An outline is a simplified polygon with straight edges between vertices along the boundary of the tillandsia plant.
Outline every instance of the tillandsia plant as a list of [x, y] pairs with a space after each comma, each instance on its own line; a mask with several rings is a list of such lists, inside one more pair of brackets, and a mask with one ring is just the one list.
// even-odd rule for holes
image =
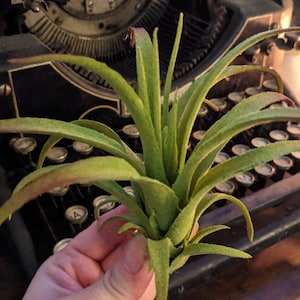
[[[147, 238], [152, 267], [156, 276], [157, 300], [167, 299], [169, 274], [184, 265], [190, 256], [202, 254], [219, 254], [242, 258], [250, 258], [250, 254], [222, 245], [205, 243], [201, 240], [210, 233], [229, 228], [224, 225], [217, 225], [205, 228], [200, 228], [195, 235], [193, 229], [205, 211], [218, 200], [226, 199], [237, 205], [244, 215], [249, 239], [253, 239], [253, 227], [249, 212], [243, 203], [236, 197], [220, 193], [209, 193], [216, 185], [229, 179], [238, 173], [249, 170], [256, 166], [280, 156], [300, 149], [300, 140], [278, 142], [256, 149], [251, 150], [240, 156], [232, 158], [214, 167], [214, 158], [235, 135], [254, 126], [275, 121], [300, 122], [300, 108], [292, 107], [268, 109], [271, 104], [288, 98], [282, 94], [283, 86], [278, 74], [273, 70], [262, 66], [230, 65], [234, 59], [249, 47], [266, 38], [288, 31], [300, 31], [300, 28], [279, 29], [260, 33], [247, 39], [231, 50], [217, 62], [202, 76], [193, 82], [189, 89], [183, 95], [178, 95], [170, 102], [172, 76], [179, 47], [183, 23], [182, 13], [179, 18], [177, 33], [163, 90], [161, 92], [158, 41], [156, 28], [151, 39], [145, 30], [140, 28], [132, 28], [132, 40], [135, 44], [138, 87], [136, 92], [121, 75], [104, 64], [88, 57], [54, 54], [14, 60], [15, 63], [37, 63], [49, 61], [57, 61], [79, 65], [97, 74], [106, 80], [126, 105], [139, 131], [143, 152], [143, 161], [108, 127], [95, 121], [82, 119], [69, 122], [39, 118], [21, 118], [0, 120], [0, 133], [42, 134], [50, 135], [41, 152], [36, 170], [24, 178], [16, 187], [11, 197], [0, 209], [0, 223], [4, 222], [17, 210], [30, 200], [54, 187], [82, 183], [89, 183], [100, 187], [112, 195], [113, 200], [128, 207], [129, 213], [118, 216], [128, 221], [118, 231], [123, 232], [136, 230]], [[189, 138], [200, 107], [212, 87], [227, 77], [252, 70], [270, 73], [276, 80], [279, 92], [267, 92], [249, 97], [235, 106], [209, 128], [188, 158], [187, 153]], [[94, 157], [59, 165], [42, 167], [47, 151], [63, 138], [77, 140], [102, 149], [112, 155], [103, 157]], [[120, 186], [120, 181], [130, 181], [134, 192], [131, 196]]]

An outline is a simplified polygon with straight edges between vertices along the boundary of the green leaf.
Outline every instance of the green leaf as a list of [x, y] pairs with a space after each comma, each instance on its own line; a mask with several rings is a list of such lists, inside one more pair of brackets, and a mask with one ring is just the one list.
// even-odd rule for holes
[[144, 212], [141, 204], [138, 198], [128, 194], [118, 183], [114, 181], [103, 180], [101, 181], [93, 182], [94, 185], [102, 189], [111, 194], [115, 201], [126, 206], [130, 210], [132, 214], [130, 220], [132, 222], [139, 226], [140, 226], [146, 229], [150, 237], [158, 237], [158, 232], [152, 230], [148, 220], [148, 216]]
[[238, 258], [248, 259], [252, 257], [251, 255], [243, 251], [229, 247], [221, 245], [212, 244], [204, 243], [199, 243], [197, 244], [190, 244], [185, 247], [181, 255], [186, 256], [202, 255], [209, 254], [215, 254]]
[[157, 290], [156, 300], [166, 300], [168, 294], [169, 272], [169, 248], [170, 240], [167, 238], [159, 240], [154, 240], [148, 239], [148, 247], [151, 260], [150, 261], [150, 267], [154, 269], [155, 274], [156, 292]]
[[181, 151], [179, 153], [179, 170], [183, 169], [184, 162], [186, 155], [186, 148], [191, 131], [201, 105], [210, 89], [224, 76], [223, 72], [230, 63], [248, 48], [267, 38], [286, 32], [299, 31], [299, 27], [290, 27], [290, 28], [270, 30], [269, 31], [261, 32], [248, 38], [232, 49], [216, 63], [211, 65], [211, 69], [207, 73], [202, 75], [197, 81], [193, 83], [188, 91], [184, 94], [180, 100], [181, 104], [178, 112], [181, 117], [178, 121], [179, 126], [178, 129], [178, 145], [182, 145]]
[[147, 212], [148, 216], [153, 215], [155, 221], [159, 228], [162, 235], [166, 233], [172, 223], [179, 212], [178, 199], [172, 189], [158, 181], [145, 177], [141, 177], [134, 180], [133, 181], [138, 184], [139, 187], [142, 192], [144, 205], [145, 205], [145, 211]]
[[[106, 125], [93, 120], [79, 119], [80, 120], [75, 120], [71, 122], [71, 123], [87, 128], [94, 130], [114, 140], [118, 143], [124, 148], [124, 152], [127, 152], [130, 158], [128, 159], [132, 164], [135, 168], [141, 172], [142, 175], [145, 171], [142, 163], [136, 155], [120, 138], [111, 128]], [[42, 166], [46, 156], [48, 150], [50, 149], [64, 137], [63, 133], [62, 135], [57, 134], [50, 137], [44, 144], [39, 156], [39, 159], [37, 165], [38, 168]], [[87, 143], [91, 143], [91, 145], [98, 147], [94, 142], [94, 140], [89, 139], [89, 136], [85, 136], [86, 140], [84, 141]], [[78, 138], [82, 139], [82, 135], [79, 131]]]
[[169, 114], [168, 122], [167, 126], [165, 126], [163, 134], [164, 139], [163, 142], [163, 154], [165, 169], [168, 176], [168, 180], [170, 185], [172, 184], [177, 176], [178, 161], [178, 157], [177, 134], [177, 107], [178, 107], [176, 99], [175, 100], [171, 110]]
[[206, 175], [199, 179], [195, 188], [194, 193], [194, 197], [198, 193], [208, 192], [210, 190], [219, 183], [223, 182], [233, 177], [237, 174], [243, 172], [247, 171], [253, 168], [266, 162], [276, 158], [290, 153], [296, 151], [300, 150], [300, 141], [294, 140], [296, 141], [287, 141], [272, 143], [260, 148], [248, 150], [245, 154], [237, 157], [233, 157], [227, 161], [212, 168]]
[[[224, 199], [229, 201], [236, 205], [242, 213], [245, 219], [248, 238], [251, 242], [253, 240], [254, 236], [254, 229], [250, 214], [247, 208], [243, 202], [239, 199], [231, 195], [226, 194], [222, 193], [214, 193], [212, 194], [207, 194], [202, 197], [200, 195], [198, 199], [196, 197], [189, 202], [194, 203], [198, 203], [197, 206], [196, 215], [196, 219], [200, 219], [201, 217], [208, 208], [216, 202]], [[196, 240], [197, 238], [197, 234], [195, 238]], [[200, 236], [201, 238], [201, 234], [200, 232]]]
[[63, 137], [74, 140], [74, 139], [80, 141], [90, 144], [106, 151], [112, 154], [123, 158], [128, 161], [132, 161], [133, 160], [124, 149], [124, 146], [115, 140], [103, 134], [92, 129], [87, 128], [68, 122], [43, 118], [35, 118], [18, 118], [14, 119], [0, 120], [0, 132], [3, 133], [16, 133], [14, 132], [36, 134], [53, 135]]
[[38, 170], [29, 176], [29, 179], [23, 179], [21, 187], [17, 187], [17, 191], [11, 196], [11, 198], [2, 205], [0, 211], [0, 224], [10, 217], [15, 211], [22, 207], [25, 203], [54, 188], [60, 186], [68, 186], [76, 183], [85, 184], [100, 180], [130, 180], [139, 178], [140, 176], [136, 170], [131, 165], [121, 158], [111, 157], [94, 157], [83, 160], [80, 160], [73, 163], [60, 165], [53, 167]]
[[226, 229], [230, 229], [230, 227], [225, 225], [213, 225], [215, 226], [211, 226], [204, 228], [199, 229], [199, 230], [195, 236], [191, 239], [190, 243], [197, 243], [201, 240], [208, 235], [216, 232], [222, 230]]
[[27, 64], [34, 63], [41, 63], [50, 61], [63, 62], [82, 66], [84, 68], [100, 76], [108, 82], [121, 99], [127, 106], [136, 125], [139, 131], [142, 145], [145, 165], [146, 170], [149, 177], [157, 179], [163, 182], [167, 183], [167, 179], [163, 165], [160, 143], [157, 139], [156, 133], [152, 123], [151, 117], [147, 112], [143, 103], [134, 90], [119, 73], [109, 67], [105, 64], [88, 57], [63, 54], [46, 54], [48, 55], [43, 55], [32, 57], [13, 59], [9, 62], [18, 63], [23, 63]]
[[217, 154], [228, 142], [231, 138], [239, 133], [256, 125], [267, 123], [273, 121], [300, 121], [300, 110], [295, 108], [271, 109], [259, 111], [260, 110], [275, 102], [286, 99], [286, 97], [278, 93], [268, 92], [250, 97], [246, 99], [234, 107], [214, 124], [207, 132], [202, 140], [194, 149], [184, 168], [177, 178], [172, 188], [174, 189], [179, 198], [185, 201], [188, 197], [190, 190], [192, 179], [197, 180], [201, 177], [206, 174], [213, 162], [214, 158]]
[[181, 12], [179, 15], [179, 19], [174, 43], [169, 64], [166, 78], [165, 82], [163, 99], [162, 126], [163, 127], [167, 124], [168, 116], [169, 104], [170, 106], [169, 98], [171, 89], [174, 70], [177, 57], [182, 33], [183, 25], [183, 15]]
[[[206, 228], [200, 229], [196, 235], [191, 239], [190, 243], [198, 243], [201, 239], [210, 234], [217, 231], [225, 229], [229, 229], [229, 227], [228, 226], [220, 225], [214, 225], [216, 226], [211, 226]], [[178, 254], [171, 262], [170, 267], [170, 273], [172, 273], [176, 270], [180, 268], [186, 263], [189, 258], [189, 256], [187, 255], [182, 255]]]

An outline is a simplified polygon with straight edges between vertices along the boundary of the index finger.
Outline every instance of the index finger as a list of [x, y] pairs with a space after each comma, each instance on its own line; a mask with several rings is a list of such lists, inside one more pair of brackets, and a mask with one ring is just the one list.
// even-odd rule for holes
[[126, 221], [122, 219], [114, 219], [106, 224], [100, 231], [99, 229], [100, 225], [108, 219], [114, 216], [128, 212], [128, 210], [125, 206], [121, 205], [116, 208], [108, 212], [101, 216], [99, 220], [94, 221], [89, 227], [80, 233], [73, 239], [69, 243], [68, 247], [73, 247], [77, 251], [95, 260], [100, 261], [104, 259], [111, 251], [123, 242], [130, 237], [125, 233], [119, 234], [116, 229], [122, 226]]

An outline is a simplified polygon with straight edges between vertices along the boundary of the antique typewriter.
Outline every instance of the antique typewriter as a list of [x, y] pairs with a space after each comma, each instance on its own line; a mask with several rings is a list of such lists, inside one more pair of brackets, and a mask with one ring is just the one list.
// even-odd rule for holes
[[[6, 61], [10, 58], [55, 52], [86, 55], [105, 62], [120, 72], [134, 87], [136, 83], [135, 56], [127, 41], [129, 26], [141, 26], [151, 32], [155, 27], [159, 27], [162, 85], [164, 78], [175, 32], [177, 16], [182, 10], [185, 14], [183, 42], [181, 46], [173, 80], [173, 88], [181, 92], [212, 65], [224, 53], [240, 41], [255, 33], [277, 27], [286, 27], [291, 24], [293, 15], [293, 0], [193, 0], [189, 1], [171, 0], [84, 0], [1, 0], [0, 8], [0, 118], [34, 116], [70, 120], [85, 118], [101, 121], [114, 129], [126, 140], [133, 150], [139, 152], [140, 148], [138, 133], [125, 106], [102, 78], [78, 66], [56, 63], [14, 67]], [[256, 227], [256, 237], [253, 243], [246, 242], [241, 215], [230, 204], [220, 203], [204, 216], [202, 225], [225, 224], [232, 226], [234, 232], [222, 236], [225, 244], [234, 245], [254, 254], [300, 229], [299, 191], [300, 176], [299, 172], [300, 156], [297, 152], [256, 168], [216, 188], [243, 198], [252, 213]], [[27, 279], [31, 278], [39, 264], [65, 244], [94, 219], [94, 206], [103, 196], [100, 190], [91, 186], [77, 185], [51, 191], [28, 204], [12, 217], [11, 221], [0, 228], [2, 253], [12, 253]], [[201, 137], [201, 133], [230, 108], [246, 97], [264, 90], [276, 90], [272, 78], [257, 72], [224, 80], [210, 92], [209, 97], [219, 108], [218, 114], [203, 104], [191, 140], [192, 147]], [[0, 139], [1, 203], [6, 200], [17, 182], [34, 167], [45, 136], [29, 136], [1, 135]], [[249, 49], [234, 63], [239, 64], [258, 64], [279, 69], [285, 51], [299, 46], [299, 37], [291, 34], [267, 40]], [[246, 149], [279, 139], [300, 139], [300, 125], [287, 123], [273, 124], [260, 130], [249, 131], [233, 141], [219, 159], [238, 154]], [[170, 294], [178, 293], [231, 261], [228, 257], [197, 257], [171, 277]], [[64, 140], [47, 156], [47, 164], [59, 163], [93, 155], [105, 155], [105, 153], [80, 143]], [[285, 92], [293, 99], [291, 91], [287, 88]], [[112, 208], [103, 206], [103, 211]]]

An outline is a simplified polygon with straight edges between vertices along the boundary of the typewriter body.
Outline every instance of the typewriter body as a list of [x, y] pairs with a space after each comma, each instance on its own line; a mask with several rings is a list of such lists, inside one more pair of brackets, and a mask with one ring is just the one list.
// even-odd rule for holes
[[[291, 0], [200, 0], [194, 1], [160, 0], [151, 1], [143, 0], [87, 1], [65, 0], [2, 0], [0, 6], [0, 118], [33, 116], [60, 119], [68, 121], [85, 118], [101, 121], [114, 129], [127, 141], [134, 151], [140, 151], [139, 141], [130, 130], [134, 128], [129, 112], [107, 83], [96, 75], [76, 65], [72, 66], [59, 63], [49, 63], [37, 65], [11, 65], [7, 59], [55, 52], [86, 55], [105, 62], [117, 70], [135, 87], [136, 83], [135, 56], [129, 44], [128, 28], [142, 26], [150, 32], [159, 26], [159, 37], [162, 85], [175, 33], [177, 15], [182, 11], [185, 15], [183, 40], [173, 80], [173, 89], [180, 93], [219, 59], [227, 51], [240, 41], [255, 33], [277, 27], [287, 27], [292, 23], [293, 6]], [[12, 252], [29, 280], [39, 264], [52, 254], [64, 242], [73, 237], [94, 219], [94, 206], [96, 199], [102, 196], [100, 191], [93, 187], [76, 185], [48, 193], [31, 202], [14, 215], [10, 223], [1, 228], [5, 248]], [[258, 216], [270, 209], [277, 209], [268, 225], [259, 228], [255, 242], [251, 244], [247, 243], [241, 234], [224, 236], [224, 243], [234, 244], [253, 253], [300, 229], [295, 195], [299, 194], [299, 156], [288, 157], [291, 167], [274, 166], [276, 174], [271, 178], [256, 171], [254, 185], [242, 181], [235, 184], [235, 193], [243, 198], [253, 214]], [[33, 169], [45, 137], [36, 135], [28, 137], [12, 135], [0, 135], [1, 197], [0, 202], [5, 201], [16, 183]], [[195, 132], [206, 130], [208, 126], [244, 97], [265, 90], [276, 90], [270, 77], [257, 72], [232, 78], [220, 82], [208, 95], [220, 107], [220, 112], [216, 113], [203, 107], [205, 116], [195, 125]], [[249, 49], [233, 63], [238, 64], [258, 64], [277, 69], [282, 62], [283, 51], [278, 48], [292, 49], [297, 41], [289, 36], [265, 41]], [[212, 272], [230, 260], [226, 258], [204, 258], [194, 260], [171, 278], [171, 293], [179, 293], [183, 287], [192, 286], [197, 279]], [[75, 160], [92, 155], [105, 155], [103, 152], [63, 140], [59, 148], [45, 163], [49, 164]], [[287, 133], [287, 138], [299, 138], [299, 124], [271, 124], [264, 132], [250, 132], [240, 137], [238, 144], [254, 147], [254, 138], [277, 139], [270, 133], [277, 129], [277, 135]], [[204, 224], [224, 223], [241, 228], [241, 217], [231, 205], [221, 204], [204, 215]], [[191, 143], [198, 139], [196, 133], [191, 139]], [[232, 147], [227, 154], [236, 155]], [[290, 90], [286, 89], [286, 93], [291, 96]]]

